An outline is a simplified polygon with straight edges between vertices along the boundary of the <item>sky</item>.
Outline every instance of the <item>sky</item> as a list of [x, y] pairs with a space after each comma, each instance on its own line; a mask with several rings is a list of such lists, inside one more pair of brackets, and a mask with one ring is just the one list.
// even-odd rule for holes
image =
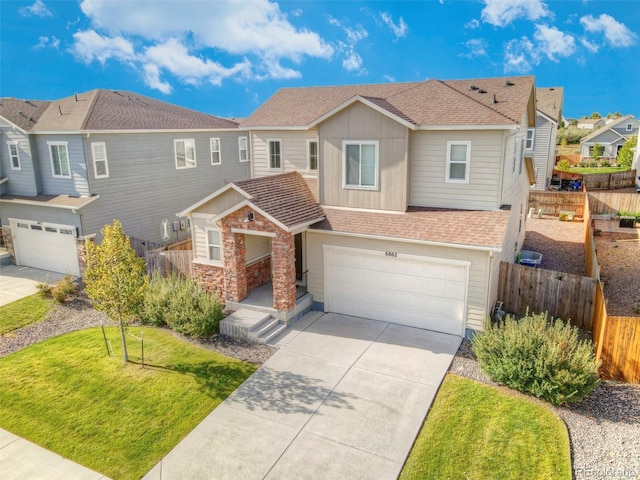
[[293, 87], [458, 79], [535, 75], [537, 87], [565, 87], [563, 114], [569, 118], [618, 112], [640, 116], [640, 0], [548, 0], [279, 1], [259, 0], [87, 0], [77, 1], [32, 0], [26, 1], [0, 0], [0, 97], [52, 100], [98, 88], [126, 90], [218, 116], [240, 118], [248, 116], [281, 87]]

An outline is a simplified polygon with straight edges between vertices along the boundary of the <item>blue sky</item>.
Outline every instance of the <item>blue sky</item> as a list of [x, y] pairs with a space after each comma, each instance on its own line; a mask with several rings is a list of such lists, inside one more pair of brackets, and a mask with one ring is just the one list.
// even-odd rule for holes
[[640, 3], [636, 0], [573, 0], [555, 1], [527, 0], [301, 1], [238, 0], [201, 1], [85, 0], [79, 2], [43, 0], [0, 1], [0, 96], [33, 99], [54, 99], [97, 88], [128, 90], [216, 115], [231, 117], [246, 117], [279, 88], [287, 87], [486, 77], [534, 74], [538, 86], [561, 86], [565, 88], [564, 114], [569, 117], [620, 111], [640, 116]]

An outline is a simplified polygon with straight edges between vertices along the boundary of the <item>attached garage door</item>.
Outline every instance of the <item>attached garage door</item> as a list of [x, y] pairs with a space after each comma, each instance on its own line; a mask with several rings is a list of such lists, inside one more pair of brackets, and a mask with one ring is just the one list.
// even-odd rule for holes
[[464, 332], [467, 284], [469, 262], [403, 254], [397, 252], [366, 250], [329, 246], [325, 246], [325, 310], [333, 312], [379, 320], [463, 336]]
[[75, 227], [66, 225], [59, 225], [30, 221], [12, 219], [10, 222], [12, 231], [14, 235], [14, 245], [17, 264], [47, 270], [79, 276], [79, 268], [76, 245]]

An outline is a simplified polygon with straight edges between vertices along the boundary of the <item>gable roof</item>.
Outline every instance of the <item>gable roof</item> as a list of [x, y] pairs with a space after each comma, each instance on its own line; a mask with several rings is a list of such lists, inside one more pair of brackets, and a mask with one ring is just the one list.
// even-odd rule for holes
[[343, 105], [349, 105], [352, 98], [360, 96], [393, 115], [418, 127], [443, 126], [488, 126], [520, 124], [525, 112], [529, 112], [530, 122], [534, 120], [534, 76], [443, 81], [433, 79], [422, 82], [417, 82], [280, 89], [239, 126], [249, 128], [309, 128], [316, 120]]
[[0, 98], [0, 116], [4, 118], [11, 123], [24, 131], [30, 131], [37, 123], [41, 116], [51, 103], [50, 101], [30, 100], [25, 100], [13, 98]]
[[563, 88], [561, 87], [538, 87], [536, 90], [536, 108], [541, 112], [555, 121], [556, 123], [560, 123], [562, 120]]
[[[29, 125], [29, 130], [34, 132], [69, 131], [169, 130], [215, 129], [238, 128], [238, 123], [230, 120], [203, 113], [126, 91], [118, 91], [98, 89], [49, 102], [31, 102], [44, 107]], [[12, 99], [2, 99], [0, 114], [6, 118], [4, 111], [12, 118], [20, 119], [19, 108], [24, 109], [25, 101]]]
[[[605, 132], [611, 130], [622, 138], [628, 138], [628, 136], [622, 134], [612, 129], [617, 126], [631, 119], [635, 120], [635, 117], [632, 115], [626, 115], [619, 118], [613, 122], [608, 125], [602, 127], [581, 139], [580, 143], [588, 142], [599, 136]], [[637, 134], [637, 132], [632, 132], [632, 134]]]

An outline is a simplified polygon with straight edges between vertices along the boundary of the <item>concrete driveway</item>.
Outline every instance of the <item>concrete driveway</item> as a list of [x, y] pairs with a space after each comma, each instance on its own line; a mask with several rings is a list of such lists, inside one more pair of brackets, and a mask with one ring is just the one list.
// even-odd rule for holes
[[459, 337], [360, 318], [312, 312], [295, 324], [278, 343], [280, 349], [253, 375], [217, 408], [144, 477], [148, 480], [199, 479], [235, 480], [246, 479], [396, 479], [410, 450], [440, 384], [461, 341]]
[[54, 283], [58, 280], [64, 277], [65, 274], [43, 270], [30, 267], [10, 265], [0, 267], [0, 306], [2, 306], [38, 292], [36, 284], [45, 282], [50, 283]]

